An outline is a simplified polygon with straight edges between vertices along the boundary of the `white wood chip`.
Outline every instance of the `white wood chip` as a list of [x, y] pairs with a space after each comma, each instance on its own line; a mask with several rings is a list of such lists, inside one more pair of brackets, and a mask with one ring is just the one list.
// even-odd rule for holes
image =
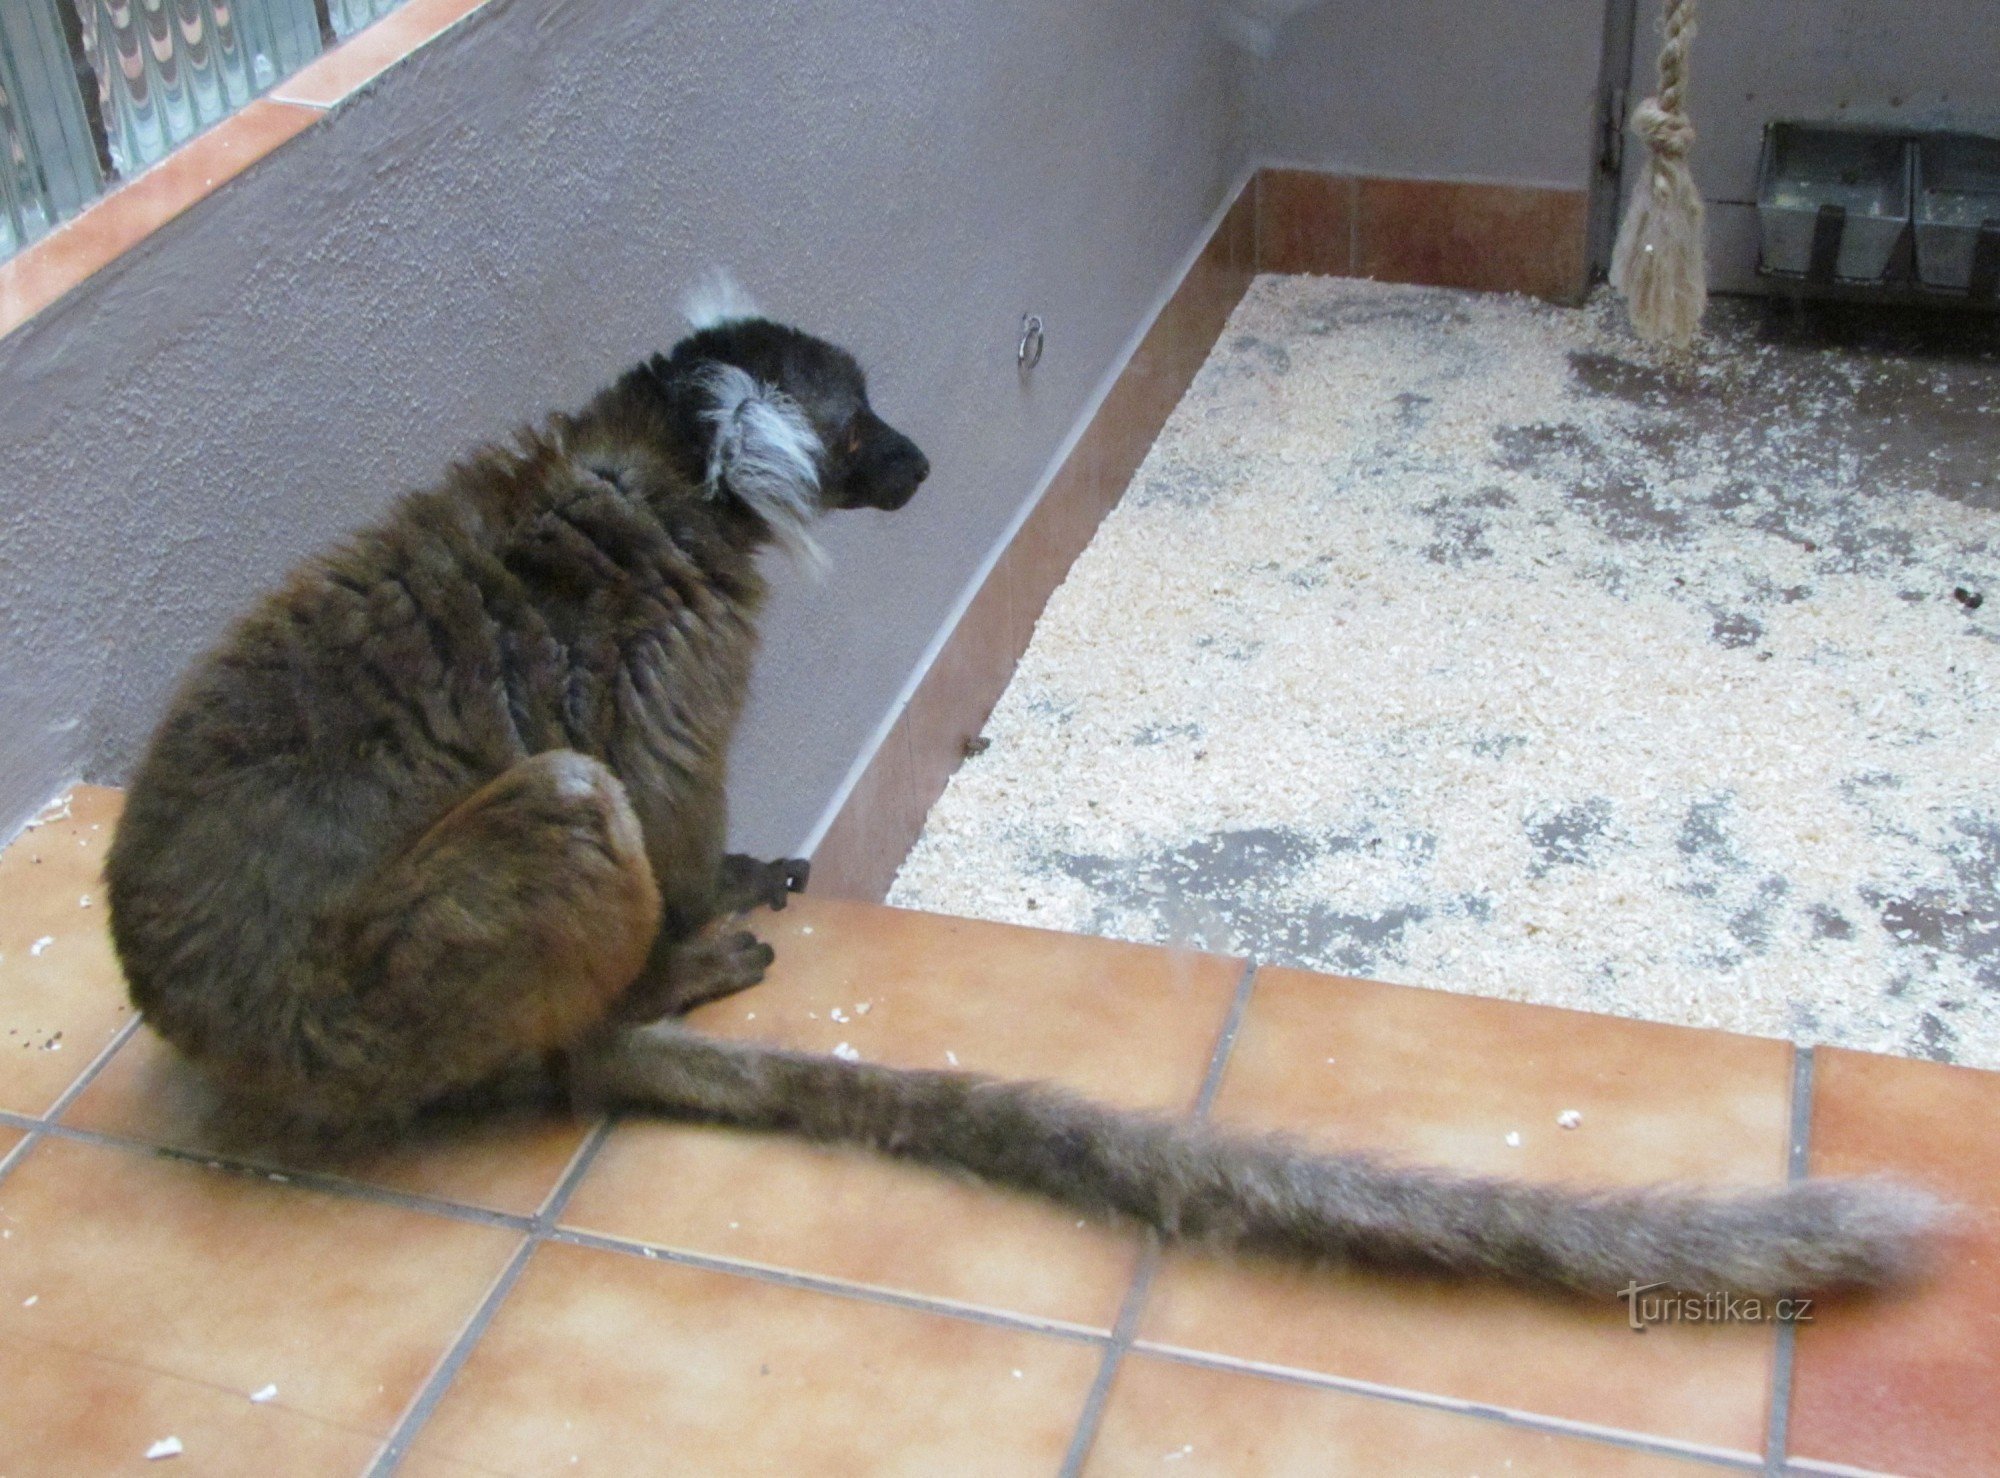
[[[1644, 388], [1588, 389], [1577, 363], [1617, 376], [1636, 353], [1605, 301], [1572, 311], [1517, 299], [1332, 279], [1259, 277], [1131, 484], [1053, 597], [987, 728], [992, 748], [956, 772], [889, 894], [890, 903], [955, 915], [1234, 952], [1244, 920], [1338, 916], [1346, 932], [1286, 962], [1420, 985], [1873, 1050], [1915, 1051], [1927, 1012], [1950, 1029], [1957, 1061], [2000, 1068], [2000, 992], [1981, 982], [1996, 955], [1930, 947], [1912, 918], [1884, 915], [1883, 900], [1937, 898], [1979, 940], [2000, 920], [1965, 905], [1966, 876], [2000, 841], [1979, 828], [2000, 812], [2000, 631], [1950, 598], [1953, 583], [2000, 590], [2000, 535], [1993, 510], [1819, 456], [1825, 433], [1867, 389], [1865, 362], [1829, 358], [1820, 386], [1799, 391], [1795, 424], [1685, 434], [1646, 405]], [[1187, 858], [1220, 836], [1262, 832], [1342, 843], [1218, 896], [1186, 886]], [[1609, 803], [1592, 866], [1538, 866], [1531, 828], [1594, 797]], [[1755, 342], [1694, 365], [1695, 394], [1720, 408], [1771, 370]], [[1613, 538], [1620, 507], [1587, 494], [1639, 489], [1674, 535]], [[1484, 519], [1479, 557], [1432, 557], [1440, 538]], [[1763, 628], [1753, 645], [1718, 642], [1715, 622], [1747, 611]], [[1407, 915], [1389, 942], [1360, 950], [1360, 927]], [[1857, 509], [1850, 557], [1828, 510]], [[1956, 402], [1967, 416], [2000, 414], [2000, 395]], [[1691, 826], [1716, 837], [1706, 853], [1683, 848]], [[1754, 465], [1792, 467], [1781, 482], [1744, 472]]]

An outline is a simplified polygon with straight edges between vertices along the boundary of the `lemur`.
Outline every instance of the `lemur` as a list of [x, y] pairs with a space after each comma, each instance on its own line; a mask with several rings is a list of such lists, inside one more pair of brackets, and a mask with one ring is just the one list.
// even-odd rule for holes
[[633, 367], [581, 409], [468, 458], [345, 543], [300, 565], [186, 675], [134, 776], [106, 869], [113, 936], [136, 1005], [150, 1025], [214, 1080], [230, 1115], [258, 1130], [348, 1141], [395, 1133], [438, 1106], [532, 1093], [866, 1146], [1143, 1223], [1165, 1237], [1304, 1259], [1483, 1276], [1600, 1297], [1638, 1277], [1687, 1289], [1765, 1294], [1891, 1281], [1913, 1267], [1936, 1208], [1920, 1193], [1881, 1183], [1816, 1181], [1716, 1196], [1683, 1189], [1588, 1191], [1447, 1173], [1105, 1108], [1045, 1085], [872, 1065], [701, 1036], [677, 1018], [761, 980], [773, 950], [727, 919], [805, 886], [808, 864], [725, 855], [725, 756], [743, 705], [766, 587], [758, 551], [773, 541], [809, 549], [812, 520], [829, 510], [903, 507], [930, 471], [918, 446], [875, 414], [853, 356], [724, 294], [672, 350]]

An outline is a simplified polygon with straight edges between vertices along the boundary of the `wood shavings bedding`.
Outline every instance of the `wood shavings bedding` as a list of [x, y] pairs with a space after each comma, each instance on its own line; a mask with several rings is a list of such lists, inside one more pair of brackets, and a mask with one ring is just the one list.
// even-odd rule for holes
[[2000, 626], [1962, 595], [2000, 588], [2000, 494], [1976, 435], [2000, 402], [1993, 358], [1899, 359], [1774, 342], [1753, 310], [1723, 308], [1720, 334], [1690, 371], [1652, 365], [1606, 310], [1334, 279], [1265, 277], [1255, 283], [1125, 495], [1053, 599], [985, 734], [992, 745], [960, 768], [891, 892], [891, 902], [948, 913], [1253, 954], [1263, 960], [1658, 1019], [2000, 1066]]

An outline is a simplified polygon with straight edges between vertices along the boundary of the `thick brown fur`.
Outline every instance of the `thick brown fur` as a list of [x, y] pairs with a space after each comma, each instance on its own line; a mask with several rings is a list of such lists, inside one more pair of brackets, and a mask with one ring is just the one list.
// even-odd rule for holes
[[804, 885], [805, 865], [724, 856], [725, 755], [746, 691], [764, 585], [755, 558], [771, 538], [804, 541], [803, 515], [835, 507], [900, 507], [928, 471], [921, 452], [869, 410], [860, 371], [842, 351], [761, 319], [714, 324], [626, 375], [583, 410], [474, 457], [342, 548], [301, 567], [187, 677], [136, 774], [107, 868], [114, 937], [136, 1004], [153, 1027], [209, 1073], [241, 1120], [332, 1139], [392, 1133], [437, 1106], [547, 1089], [553, 1076], [594, 1101], [871, 1146], [1143, 1222], [1170, 1236], [1308, 1259], [1344, 1259], [1607, 1294], [1632, 1281], [1761, 1294], [1885, 1282], [1907, 1271], [1933, 1208], [1896, 1187], [1822, 1182], [1720, 1198], [1669, 1190], [1591, 1194], [1409, 1169], [1104, 1109], [1043, 1086], [886, 1069], [709, 1040], [670, 1019], [760, 979], [772, 953], [751, 935], [708, 926]]

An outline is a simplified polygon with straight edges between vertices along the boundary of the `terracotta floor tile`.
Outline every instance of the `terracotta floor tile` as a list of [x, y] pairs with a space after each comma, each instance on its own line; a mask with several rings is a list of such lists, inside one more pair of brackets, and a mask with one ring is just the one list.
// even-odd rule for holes
[[405, 1456], [396, 1468], [397, 1478], [489, 1478], [495, 1470], [482, 1466], [427, 1454], [410, 1454]]
[[572, 1160], [591, 1125], [578, 1117], [521, 1112], [445, 1122], [423, 1128], [399, 1146], [374, 1154], [336, 1158], [286, 1153], [274, 1148], [237, 1144], [223, 1150], [207, 1119], [215, 1098], [203, 1080], [158, 1037], [143, 1026], [124, 1044], [62, 1117], [66, 1124], [186, 1150], [229, 1154], [231, 1158], [284, 1168], [317, 1171], [360, 1182], [522, 1215], [538, 1211]]
[[0, 1331], [0, 1421], [7, 1426], [0, 1453], [9, 1473], [31, 1473], [41, 1478], [90, 1478], [149, 1469], [145, 1453], [164, 1438], [178, 1439], [182, 1454], [160, 1471], [265, 1478], [274, 1474], [350, 1475], [364, 1473], [383, 1439], [290, 1408], [281, 1395], [262, 1404], [249, 1401], [248, 1393], [35, 1337]]
[[1927, 1283], [1905, 1295], [1826, 1304], [1815, 1322], [1799, 1329], [1790, 1424], [1791, 1450], [1798, 1457], [1921, 1476], [2000, 1472], [2000, 1279], [2000, 1073], [1824, 1048], [1816, 1050], [1810, 1161], [1815, 1174], [1893, 1173], [1949, 1199], [1964, 1210]]
[[[195, 1458], [195, 1442], [214, 1443], [215, 1470], [236, 1468], [238, 1458], [291, 1440], [307, 1452], [350, 1453], [355, 1439], [385, 1437], [519, 1244], [516, 1234], [120, 1150], [48, 1138], [36, 1146], [0, 1186], [0, 1226], [11, 1232], [0, 1258], [0, 1347], [22, 1380], [0, 1376], [0, 1428], [20, 1472], [125, 1471], [147, 1443], [174, 1434]], [[278, 1468], [245, 1462], [246, 1471], [320, 1471], [295, 1455]], [[268, 1383], [279, 1387], [271, 1411], [247, 1398]], [[206, 1455], [187, 1471], [212, 1471]]]
[[490, 1478], [495, 1469], [430, 1454], [407, 1454], [399, 1463], [396, 1469], [397, 1478]]
[[[778, 950], [778, 962], [765, 985], [694, 1014], [693, 1026], [822, 1052], [846, 1041], [869, 1060], [909, 1066], [962, 1068], [1004, 1076], [1055, 1080], [1103, 1100], [1135, 1107], [1185, 1110], [1197, 1094], [1241, 969], [1231, 960], [808, 897], [754, 925]], [[566, 1211], [567, 1224], [657, 1244], [1096, 1327], [1113, 1319], [1137, 1248], [1129, 1233], [1098, 1226], [1037, 1201], [855, 1152], [813, 1148], [760, 1136], [629, 1120], [618, 1125]]]
[[340, 102], [483, 4], [487, 0], [412, 0], [369, 26], [273, 88], [272, 97], [286, 101], [327, 107]]
[[[1613, 1184], [1667, 1179], [1738, 1185], [1782, 1179], [1788, 1127], [1790, 1048], [1782, 1043], [1280, 970], [1262, 971], [1215, 1108], [1218, 1120], [1289, 1129], [1329, 1148], [1363, 1147], [1465, 1170]], [[1741, 1451], [1761, 1448], [1773, 1341], [1768, 1328], [1676, 1326], [1632, 1333], [1617, 1302], [1590, 1308], [1487, 1286], [1457, 1286], [1347, 1272], [1314, 1273], [1181, 1254], [1167, 1259], [1139, 1330], [1145, 1340]], [[1584, 1117], [1575, 1131], [1558, 1128], [1557, 1115], [1573, 1107]]]
[[1585, 1438], [1541, 1433], [1491, 1420], [1350, 1393], [1317, 1389], [1249, 1374], [1219, 1371], [1133, 1354], [1122, 1362], [1084, 1472], [1091, 1478], [1118, 1478], [1122, 1475], [1235, 1478], [1308, 1474], [1318, 1478], [1394, 1474], [1402, 1478], [1461, 1478], [1467, 1474], [1587, 1474], [1639, 1478], [1714, 1470]]
[[101, 877], [102, 862], [123, 801], [117, 790], [79, 786], [69, 798], [68, 815], [26, 831], [0, 853], [0, 1108], [26, 1114], [43, 1114], [100, 1052], [131, 1015], [122, 975], [111, 948]]
[[846, 1041], [866, 1060], [913, 1067], [961, 1066], [972, 1072], [1054, 1080], [1112, 1104], [1180, 1110], [1193, 1104], [1240, 975], [1240, 963], [1228, 958], [806, 896], [779, 913], [759, 913], [750, 924], [778, 953], [766, 983], [690, 1015], [689, 1024], [710, 1033], [824, 1052]]
[[840, 1475], [1049, 1474], [1057, 1469], [1099, 1362], [1097, 1347], [612, 1253], [551, 1244], [540, 1248], [419, 1438], [415, 1450], [513, 1474], [569, 1472]]
[[1138, 1240], [1128, 1231], [1091, 1224], [1035, 1198], [997, 1191], [915, 1166], [890, 1163], [861, 1151], [816, 1147], [718, 1129], [685, 1128], [628, 1121], [618, 1127], [565, 1213], [564, 1224], [640, 1241], [1102, 1330], [1111, 1328], [1136, 1263]]

